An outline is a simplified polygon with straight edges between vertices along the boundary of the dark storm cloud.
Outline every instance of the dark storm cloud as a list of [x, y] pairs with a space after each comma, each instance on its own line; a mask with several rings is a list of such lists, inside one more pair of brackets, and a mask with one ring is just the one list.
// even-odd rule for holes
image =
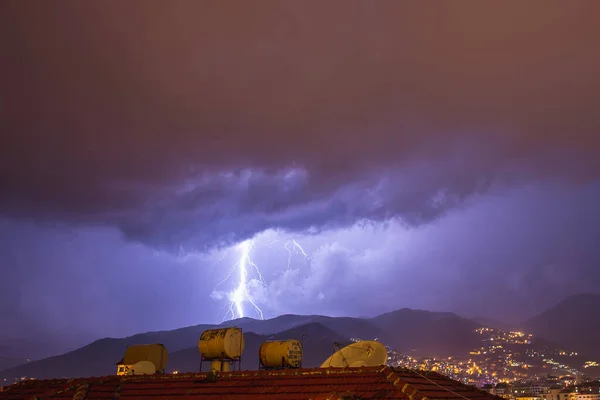
[[201, 249], [203, 245], [227, 244], [247, 238], [258, 232], [270, 228], [279, 228], [284, 230], [317, 232], [322, 228], [334, 228], [348, 226], [362, 220], [381, 221], [400, 214], [404, 222], [414, 225], [437, 218], [449, 208], [462, 204], [466, 193], [472, 194], [484, 191], [490, 186], [490, 181], [476, 173], [469, 174], [469, 179], [459, 179], [459, 170], [451, 169], [433, 174], [434, 168], [430, 165], [420, 165], [401, 172], [380, 171], [356, 176], [353, 182], [332, 188], [326, 195], [313, 191], [309, 181], [299, 178], [294, 182], [279, 175], [270, 176], [254, 171], [247, 171], [237, 176], [225, 178], [198, 179], [196, 184], [189, 183], [184, 185], [184, 190], [169, 189], [162, 199], [156, 197], [137, 210], [111, 217], [127, 236], [157, 246], [179, 247]]
[[[175, 245], [196, 234], [195, 245], [241, 239], [271, 226], [294, 229], [350, 224], [362, 218], [384, 219], [396, 214], [413, 224], [431, 220], [499, 181], [558, 176], [586, 180], [598, 178], [599, 85], [600, 53], [597, 48], [599, 2], [593, 0], [570, 3], [543, 1], [501, 3], [341, 2], [262, 2], [258, 4], [231, 2], [63, 2], [59, 4], [3, 2], [0, 22], [2, 90], [0, 94], [0, 203], [8, 216], [117, 224], [128, 237], [159, 245]], [[300, 176], [286, 178], [285, 171], [300, 171]], [[236, 177], [223, 176], [222, 171], [239, 171]], [[246, 179], [243, 172], [251, 170], [258, 174]]]

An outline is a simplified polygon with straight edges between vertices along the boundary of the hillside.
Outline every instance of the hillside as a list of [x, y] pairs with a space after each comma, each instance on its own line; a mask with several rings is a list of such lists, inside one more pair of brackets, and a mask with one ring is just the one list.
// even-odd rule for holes
[[[303, 366], [308, 367], [317, 367], [333, 352], [333, 342], [345, 344], [350, 342], [349, 338], [343, 336], [318, 323], [309, 323], [272, 335], [259, 335], [252, 333], [245, 333], [245, 348], [241, 363], [241, 369], [257, 370], [259, 362], [258, 358], [259, 348], [262, 343], [267, 340], [302, 339], [303, 334], [307, 334], [303, 341], [304, 347]], [[167, 370], [168, 372], [179, 371], [197, 371], [199, 368], [199, 362], [200, 358], [198, 348], [194, 347], [175, 352], [170, 355]], [[203, 364], [203, 370], [208, 370], [211, 363], [207, 362]]]
[[[116, 363], [121, 357], [127, 345], [161, 342], [159, 338], [166, 345], [170, 355], [168, 365], [168, 371], [197, 371], [199, 367], [200, 355], [196, 346], [192, 347], [189, 345], [197, 343], [200, 332], [182, 348], [179, 344], [192, 331], [200, 326], [173, 331], [153, 332], [137, 335], [123, 339], [101, 339], [74, 351], [61, 355], [29, 363], [5, 370], [0, 373], [0, 378], [7, 379], [24, 376], [39, 378], [102, 376], [115, 374], [116, 368]], [[256, 369], [258, 365], [258, 351], [261, 343], [267, 340], [276, 340], [296, 338], [301, 341], [303, 333], [307, 335], [304, 340], [305, 350], [305, 356], [304, 361], [306, 366], [316, 366], [331, 354], [334, 342], [348, 343], [349, 339], [318, 323], [309, 323], [272, 335], [260, 335], [250, 332], [245, 333], [246, 346], [242, 363], [242, 368], [249, 369]], [[208, 363], [204, 365], [208, 369]]]
[[569, 297], [537, 316], [523, 323], [523, 329], [558, 344], [595, 358], [600, 358], [600, 347], [598, 343], [598, 332], [600, 332], [600, 294], [583, 294]]
[[94, 376], [111, 374], [115, 374], [115, 364], [122, 355], [127, 343], [126, 339], [110, 339], [101, 339], [81, 348], [64, 354], [25, 364], [6, 370], [0, 373], [2, 380], [6, 378], [10, 379], [23, 376], [40, 378]]
[[408, 354], [414, 357], [431, 356], [439, 357], [458, 356], [468, 354], [470, 350], [476, 348], [480, 345], [481, 337], [474, 331], [481, 325], [473, 321], [463, 318], [451, 313], [433, 312], [408, 309], [401, 309], [372, 318], [369, 321], [385, 332], [389, 337], [386, 343], [398, 351]]
[[190, 347], [190, 343], [196, 343], [202, 331], [213, 327], [213, 325], [197, 325], [169, 331], [158, 331], [143, 333], [120, 339], [110, 338], [100, 339], [78, 349], [66, 353], [6, 369], [0, 372], [0, 378], [11, 378], [24, 376], [41, 378], [64, 377], [97, 376], [115, 374], [115, 363], [121, 358], [126, 347], [133, 344], [162, 343], [172, 352]]
[[229, 327], [236, 326], [241, 328], [245, 331], [251, 332], [262, 335], [267, 335], [276, 333], [290, 329], [294, 327], [312, 322], [320, 316], [314, 315], [310, 315], [306, 316], [302, 315], [284, 314], [271, 319], [263, 320], [258, 320], [247, 317], [225, 322], [219, 325], [219, 327]]
[[[480, 323], [448, 313], [403, 309], [370, 318], [333, 317], [314, 315], [284, 315], [268, 320], [240, 319], [217, 325], [197, 325], [169, 331], [147, 332], [120, 339], [105, 338], [65, 354], [13, 367], [0, 372], [0, 382], [10, 382], [22, 376], [40, 378], [110, 375], [115, 373], [115, 364], [121, 357], [127, 345], [163, 342], [170, 354], [167, 371], [198, 371], [200, 358], [196, 343], [204, 330], [216, 327], [238, 326], [244, 329], [246, 345], [241, 365], [242, 369], [256, 369], [258, 365], [258, 350], [261, 343], [267, 340], [287, 339], [294, 338], [300, 340], [304, 337], [304, 366], [311, 367], [320, 365], [332, 352], [334, 343], [347, 344], [353, 339], [379, 339], [391, 349], [391, 364], [414, 368], [436, 368], [440, 371], [455, 371], [466, 367], [462, 360], [475, 360], [482, 369], [482, 379], [491, 379], [495, 376], [515, 374], [523, 377], [531, 373], [558, 370], [573, 374], [590, 358], [568, 352], [571, 346], [559, 346], [532, 334], [484, 327]], [[600, 308], [593, 309], [593, 301], [598, 299], [583, 297], [568, 300], [553, 312], [558, 314], [571, 313], [572, 324], [580, 323], [575, 319], [581, 316], [581, 308], [584, 301], [588, 315]], [[542, 315], [537, 321], [542, 328], [547, 318], [551, 321], [548, 326], [553, 326], [555, 319], [567, 317]], [[522, 369], [526, 367], [528, 372], [524, 375]], [[203, 368], [210, 367], [208, 361]]]
[[[305, 366], [316, 366], [330, 355], [334, 342], [349, 342], [350, 338], [373, 339], [378, 338], [390, 346], [406, 349], [416, 349], [427, 354], [429, 347], [434, 354], [457, 354], [472, 346], [471, 337], [475, 323], [448, 313], [436, 313], [404, 309], [369, 319], [345, 317], [331, 317], [315, 315], [284, 315], [268, 320], [257, 320], [245, 318], [224, 323], [220, 327], [237, 326], [242, 327], [246, 335], [246, 349], [242, 364], [244, 368], [256, 368], [258, 348], [262, 341], [271, 339], [302, 338], [303, 333], [308, 335], [305, 339]], [[107, 338], [98, 340], [88, 345], [67, 353], [0, 371], [0, 377], [14, 378], [24, 376], [42, 378], [105, 375], [114, 373], [115, 366], [127, 345], [150, 343], [163, 343], [171, 354], [168, 370], [197, 370], [199, 363], [197, 342], [201, 332], [216, 325], [197, 325], [169, 331], [147, 332], [120, 339]]]
[[226, 322], [219, 325], [221, 327], [227, 327], [236, 326], [241, 328], [245, 331], [251, 332], [263, 335], [268, 335], [286, 331], [298, 326], [313, 323], [318, 323], [336, 332], [343, 332], [346, 337], [382, 338], [385, 337], [384, 331], [369, 320], [361, 318], [345, 317], [332, 317], [317, 315], [300, 315], [286, 314], [267, 320], [257, 320], [249, 318], [244, 318]]

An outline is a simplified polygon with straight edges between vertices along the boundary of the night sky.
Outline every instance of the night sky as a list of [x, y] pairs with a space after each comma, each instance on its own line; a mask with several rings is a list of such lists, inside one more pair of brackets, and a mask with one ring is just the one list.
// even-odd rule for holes
[[[237, 269], [222, 283], [240, 254], [239, 244], [253, 238], [252, 259], [261, 268], [264, 284], [250, 267], [246, 290], [267, 318], [286, 313], [369, 316], [404, 307], [455, 312], [468, 317], [483, 316], [518, 323], [575, 293], [597, 292], [600, 284], [600, 32], [598, 0], [505, 2], [299, 1], [63, 1], [55, 2], [2, 1], [0, 13], [0, 338], [60, 335], [81, 341], [220, 321], [228, 316], [228, 300], [240, 279]], [[249, 302], [244, 303], [245, 316], [259, 317]], [[304, 257], [292, 240], [302, 246], [308, 257]]]

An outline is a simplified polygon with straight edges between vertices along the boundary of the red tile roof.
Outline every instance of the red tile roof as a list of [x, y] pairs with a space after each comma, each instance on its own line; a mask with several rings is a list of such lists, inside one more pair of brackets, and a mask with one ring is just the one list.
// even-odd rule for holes
[[283, 400], [306, 399], [382, 399], [427, 400], [443, 399], [454, 400], [500, 400], [500, 398], [478, 389], [450, 379], [437, 373], [380, 367], [306, 369], [267, 371], [247, 371], [222, 373], [215, 377], [206, 373], [171, 374], [146, 376], [111, 376], [107, 377], [24, 381], [0, 389], [0, 399], [32, 399], [36, 397], [47, 399], [146, 399], [160, 396], [161, 400], [199, 398], [207, 400], [246, 399], [279, 399]]

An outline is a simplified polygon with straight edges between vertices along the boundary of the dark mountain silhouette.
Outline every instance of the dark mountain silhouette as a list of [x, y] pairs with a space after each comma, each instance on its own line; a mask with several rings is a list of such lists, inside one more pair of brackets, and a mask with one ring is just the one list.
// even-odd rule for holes
[[481, 325], [471, 320], [460, 317], [455, 314], [446, 312], [431, 312], [407, 308], [380, 315], [369, 320], [390, 336], [387, 344], [399, 351], [415, 356], [433, 356], [440, 357], [457, 356], [466, 354], [472, 349], [478, 347], [481, 338], [473, 331]]
[[170, 352], [184, 349], [197, 342], [201, 332], [215, 325], [197, 325], [190, 327], [182, 328], [170, 331], [156, 331], [138, 334], [123, 339], [106, 338], [97, 340], [90, 344], [70, 352], [21, 365], [0, 372], [0, 378], [11, 378], [25, 376], [40, 378], [95, 376], [110, 375], [115, 373], [116, 363], [122, 356], [126, 347], [135, 344], [163, 343]]
[[[303, 362], [303, 366], [308, 367], [315, 367], [320, 366], [333, 351], [333, 342], [344, 344], [350, 343], [349, 338], [343, 336], [319, 323], [309, 323], [272, 335], [259, 335], [252, 333], [245, 333], [245, 348], [241, 363], [241, 369], [246, 369], [253, 370], [258, 369], [259, 363], [259, 349], [261, 344], [267, 340], [273, 340], [296, 339], [302, 341], [304, 346]], [[197, 347], [185, 349], [170, 354], [167, 372], [180, 371], [198, 371], [199, 367], [200, 355]], [[210, 366], [210, 362], [204, 362], [202, 370], [207, 371]], [[306, 335], [303, 340], [304, 333]]]
[[[255, 369], [258, 365], [258, 350], [261, 343], [266, 340], [295, 338], [301, 340], [304, 333], [305, 354], [304, 366], [318, 366], [331, 354], [334, 342], [348, 344], [351, 338], [378, 339], [390, 346], [413, 355], [440, 356], [463, 355], [478, 345], [480, 339], [473, 331], [479, 324], [453, 314], [403, 309], [368, 319], [345, 317], [332, 317], [313, 315], [284, 315], [268, 320], [240, 319], [223, 323], [221, 327], [238, 326], [245, 330], [246, 348], [242, 361], [242, 368]], [[169, 331], [147, 332], [120, 339], [104, 338], [70, 352], [8, 369], [0, 373], [1, 378], [11, 378], [25, 376], [38, 378], [110, 375], [115, 373], [115, 363], [121, 358], [126, 346], [136, 344], [163, 343], [171, 354], [167, 370], [198, 371], [200, 357], [197, 348], [198, 339], [203, 331], [216, 325], [197, 325]]]
[[266, 335], [276, 333], [290, 329], [296, 326], [312, 322], [320, 316], [314, 315], [310, 315], [306, 316], [302, 315], [285, 314], [268, 320], [258, 320], [247, 317], [225, 322], [219, 325], [221, 327], [229, 327], [236, 326], [242, 328], [243, 330], [263, 335]]
[[190, 345], [197, 345], [198, 340], [202, 332], [207, 329], [215, 328], [215, 325], [203, 324], [181, 328], [175, 330], [165, 331], [155, 331], [138, 334], [125, 338], [126, 345], [154, 343], [162, 343], [171, 352], [176, 351], [190, 347]]
[[600, 294], [582, 294], [569, 297], [537, 316], [530, 319], [523, 324], [523, 329], [567, 348], [592, 357], [600, 358], [600, 347], [598, 343], [598, 332], [600, 332]]
[[336, 332], [343, 332], [346, 337], [358, 337], [366, 339], [371, 339], [377, 337], [381, 338], [385, 337], [385, 333], [378, 327], [366, 319], [349, 317], [332, 317], [316, 315], [300, 315], [286, 314], [267, 320], [257, 320], [250, 318], [243, 318], [225, 322], [218, 326], [225, 327], [237, 326], [247, 331], [259, 334], [267, 335], [289, 330], [295, 327], [311, 323], [318, 323]]
[[[116, 363], [122, 356], [126, 346], [135, 344], [162, 343], [167, 347], [170, 355], [167, 371], [198, 371], [200, 358], [197, 346], [198, 339], [204, 330], [216, 327], [240, 326], [244, 331], [246, 343], [241, 365], [243, 369], [256, 369], [258, 365], [258, 351], [261, 343], [267, 340], [294, 339], [304, 340], [304, 366], [311, 367], [318, 366], [332, 353], [334, 341], [345, 346], [352, 338], [369, 339], [378, 339], [398, 351], [417, 357], [431, 357], [466, 356], [472, 349], [481, 348], [483, 337], [474, 331], [478, 327], [491, 324], [478, 322], [450, 313], [433, 312], [418, 310], [402, 309], [371, 318], [331, 317], [315, 315], [284, 315], [268, 320], [258, 320], [244, 318], [217, 325], [198, 325], [167, 331], [147, 332], [120, 339], [107, 338], [99, 340], [71, 352], [6, 369], [0, 373], [0, 383], [5, 377], [9, 383], [15, 378], [23, 376], [41, 378], [111, 375], [115, 373]], [[600, 311], [600, 295], [583, 295], [570, 298], [530, 321], [531, 330], [539, 336], [528, 347], [544, 352], [548, 349], [556, 350], [556, 342], [566, 347], [572, 344], [573, 349], [585, 354], [598, 354], [594, 337], [596, 316]], [[203, 368], [210, 368], [207, 361]]]
[[368, 320], [358, 318], [346, 317], [335, 317], [317, 316], [313, 318], [313, 322], [319, 323], [332, 330], [350, 338], [359, 338], [364, 340], [368, 340], [378, 338], [383, 341], [385, 341], [393, 337], [372, 322]]
[[108, 338], [101, 339], [79, 349], [60, 355], [24, 364], [4, 371], [0, 373], [0, 378], [11, 380], [14, 378], [24, 376], [31, 377], [35, 377], [40, 379], [57, 377], [76, 377], [106, 375], [115, 374], [116, 368], [116, 363], [122, 356], [127, 344], [127, 339], [117, 339]]
[[[172, 357], [169, 362], [169, 367], [176, 365], [171, 361], [183, 356], [183, 367], [173, 367], [173, 369], [188, 370], [197, 370], [199, 365], [198, 340], [204, 330], [216, 327], [216, 325], [198, 325], [167, 331], [155, 331], [137, 334], [123, 339], [114, 339], [110, 338], [100, 339], [88, 345], [71, 352], [18, 366], [22, 361], [8, 364], [0, 369], [0, 376], [7, 377], [34, 376], [39, 378], [52, 377], [67, 377], [114, 374], [116, 361], [121, 358], [126, 346], [136, 344], [161, 343], [165, 345]], [[301, 338], [302, 334], [291, 328], [305, 329], [310, 337], [305, 339], [305, 344], [309, 345], [318, 337], [327, 342], [328, 349], [332, 348], [333, 341], [355, 336], [362, 337], [381, 337], [380, 329], [364, 320], [353, 318], [335, 318], [320, 316], [283, 315], [269, 320], [255, 320], [248, 317], [220, 324], [221, 327], [238, 326], [244, 329], [247, 343], [245, 354], [251, 354], [252, 361], [248, 363], [248, 368], [255, 368], [258, 364], [258, 349], [261, 343], [270, 337], [279, 338]], [[314, 352], [310, 351], [306, 353], [307, 361], [316, 362], [310, 358]], [[335, 332], [345, 332], [346, 336], [340, 336]], [[310, 326], [321, 327], [311, 330]], [[322, 321], [321, 325], [312, 321]], [[245, 356], [242, 365], [246, 363]], [[181, 355], [176, 353], [183, 351]]]
[[[77, 350], [58, 356], [32, 362], [2, 371], [0, 377], [11, 380], [16, 377], [26, 376], [39, 378], [102, 376], [115, 374], [117, 361], [121, 358], [127, 345], [136, 344], [155, 343], [158, 339], [162, 339], [170, 354], [167, 369], [170, 373], [174, 370], [183, 371], [199, 371], [200, 354], [197, 347], [190, 347], [190, 343], [197, 343], [200, 333], [194, 336], [192, 341], [188, 341], [183, 349], [177, 345], [182, 342], [177, 338], [177, 334], [169, 337], [168, 332], [182, 334], [181, 338], [186, 337], [193, 330], [203, 326], [199, 326], [170, 331], [141, 334], [122, 339], [107, 338], [98, 340]], [[302, 339], [303, 334], [307, 335], [304, 339], [305, 351], [304, 362], [306, 366], [318, 366], [331, 354], [334, 342], [345, 344], [350, 342], [349, 338], [345, 337], [330, 329], [318, 323], [311, 323], [272, 335], [260, 335], [250, 332], [244, 333], [246, 344], [242, 364], [242, 369], [258, 369], [258, 352], [261, 343], [267, 340]], [[203, 369], [210, 367], [207, 361]], [[174, 344], [171, 348], [165, 342]]]

